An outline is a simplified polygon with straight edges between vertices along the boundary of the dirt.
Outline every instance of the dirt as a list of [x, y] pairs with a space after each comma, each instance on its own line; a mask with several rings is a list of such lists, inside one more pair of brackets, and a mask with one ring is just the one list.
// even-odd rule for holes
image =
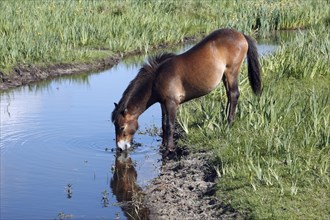
[[216, 173], [210, 162], [210, 154], [202, 151], [196, 152], [190, 152], [186, 149], [179, 149], [180, 158], [176, 160], [169, 160], [162, 164], [160, 176], [152, 181], [151, 183], [144, 192], [144, 205], [149, 208], [150, 214], [150, 219], [223, 219], [240, 219], [245, 218], [239, 212], [235, 211], [232, 207], [217, 199], [215, 194], [216, 190], [216, 186], [215, 182], [216, 178]]

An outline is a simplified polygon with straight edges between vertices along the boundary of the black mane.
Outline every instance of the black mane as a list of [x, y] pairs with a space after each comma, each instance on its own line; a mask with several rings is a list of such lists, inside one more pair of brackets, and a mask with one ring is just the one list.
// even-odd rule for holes
[[115, 122], [116, 118], [127, 108], [128, 101], [133, 97], [143, 93], [142, 92], [146, 89], [148, 89], [146, 85], [152, 81], [155, 75], [155, 73], [160, 64], [170, 58], [176, 55], [172, 53], [163, 53], [165, 54], [160, 54], [149, 58], [147, 63], [144, 64], [139, 71], [136, 77], [131, 81], [126, 89], [123, 94], [121, 99], [118, 104], [115, 108], [112, 113], [112, 122]]

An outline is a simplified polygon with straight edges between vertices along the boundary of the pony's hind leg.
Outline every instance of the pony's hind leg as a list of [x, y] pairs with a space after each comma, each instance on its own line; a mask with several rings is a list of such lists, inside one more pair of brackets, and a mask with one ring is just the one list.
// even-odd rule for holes
[[226, 89], [227, 97], [227, 105], [226, 110], [227, 114], [227, 118], [229, 125], [232, 124], [232, 123], [234, 119], [236, 108], [238, 101], [239, 96], [238, 81], [238, 77], [239, 69], [237, 70], [230, 69], [232, 70], [227, 69], [225, 73], [225, 75], [223, 79]]
[[222, 78], [226, 92], [227, 100], [225, 112], [225, 115], [228, 116], [229, 114], [230, 98], [229, 88], [226, 77], [225, 76], [224, 74], [223, 76], [223, 80]]

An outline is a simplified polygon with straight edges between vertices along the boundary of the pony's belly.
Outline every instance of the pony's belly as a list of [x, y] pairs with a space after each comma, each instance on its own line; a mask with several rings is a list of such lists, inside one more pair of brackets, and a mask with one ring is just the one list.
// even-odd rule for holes
[[212, 91], [220, 84], [222, 76], [222, 75], [217, 78], [212, 79], [214, 80], [200, 80], [199, 83], [191, 84], [189, 86], [185, 86], [185, 93], [184, 100], [183, 102], [189, 101], [189, 100], [200, 97], [206, 95]]
[[207, 80], [206, 80], [204, 89], [205, 88], [206, 90], [204, 91], [208, 93], [210, 92], [216, 88], [220, 83], [222, 79], [223, 75], [223, 73], [219, 74], [218, 73], [215, 77], [213, 74], [213, 77]]
[[191, 99], [206, 95], [207, 94], [214, 90], [220, 83], [222, 79], [225, 67], [221, 65], [221, 67], [216, 68], [216, 72], [213, 68], [213, 71], [200, 72], [192, 76], [188, 76], [184, 82], [184, 88], [187, 99]]

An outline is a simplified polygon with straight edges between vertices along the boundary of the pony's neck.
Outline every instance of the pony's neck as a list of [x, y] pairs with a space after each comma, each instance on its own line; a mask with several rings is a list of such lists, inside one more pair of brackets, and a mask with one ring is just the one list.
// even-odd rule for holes
[[[127, 109], [129, 113], [137, 119], [143, 112], [156, 102], [156, 100], [153, 96], [152, 91], [152, 86], [150, 85], [142, 85], [145, 87], [143, 89], [139, 90], [136, 91], [134, 95], [133, 93], [127, 103]], [[150, 81], [150, 84], [152, 83], [151, 79]]]
[[126, 110], [136, 119], [148, 108], [152, 105], [158, 101], [156, 97], [152, 92], [152, 84], [155, 79], [157, 69], [161, 63], [175, 56], [175, 54], [165, 53], [152, 58], [149, 58], [148, 63], [144, 64], [137, 75], [130, 83], [124, 92], [122, 97], [112, 114], [112, 121], [115, 121], [119, 114]]

